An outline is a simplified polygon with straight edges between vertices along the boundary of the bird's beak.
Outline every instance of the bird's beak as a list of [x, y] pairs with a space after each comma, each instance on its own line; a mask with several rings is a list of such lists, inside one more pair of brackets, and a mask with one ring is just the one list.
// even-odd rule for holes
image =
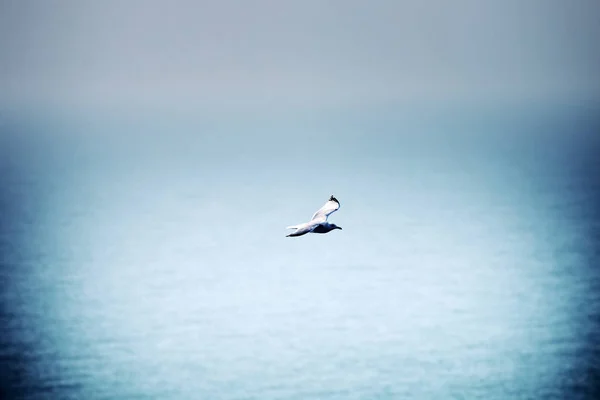
[[342, 230], [342, 228], [338, 226], [337, 228], [341, 230]]

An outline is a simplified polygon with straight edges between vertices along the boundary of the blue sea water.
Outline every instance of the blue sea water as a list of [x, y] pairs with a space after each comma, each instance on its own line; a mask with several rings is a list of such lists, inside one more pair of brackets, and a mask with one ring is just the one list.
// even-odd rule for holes
[[[0, 370], [3, 395], [8, 398], [105, 399], [585, 399], [600, 395], [600, 166], [597, 113], [580, 109], [560, 112], [520, 110], [508, 116], [496, 113], [479, 119], [420, 118], [356, 116], [334, 120], [177, 121], [154, 116], [134, 121], [93, 119], [66, 123], [4, 123], [0, 168], [0, 326]], [[341, 209], [329, 218], [344, 230], [286, 239], [284, 227], [305, 221], [333, 193], [341, 201]]]

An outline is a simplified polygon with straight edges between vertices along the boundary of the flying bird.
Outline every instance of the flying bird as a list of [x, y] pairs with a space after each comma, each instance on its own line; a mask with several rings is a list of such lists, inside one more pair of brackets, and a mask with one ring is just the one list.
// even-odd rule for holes
[[317, 233], [324, 234], [336, 229], [342, 229], [342, 228], [327, 221], [328, 216], [340, 208], [340, 203], [332, 194], [328, 201], [314, 214], [309, 222], [287, 227], [286, 229], [292, 229], [296, 230], [285, 237], [292, 237], [301, 236], [310, 233]]

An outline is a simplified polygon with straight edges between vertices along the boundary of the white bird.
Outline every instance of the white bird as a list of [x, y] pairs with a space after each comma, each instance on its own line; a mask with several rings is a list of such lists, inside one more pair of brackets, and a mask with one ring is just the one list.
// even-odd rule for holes
[[340, 208], [340, 203], [332, 194], [330, 199], [314, 214], [309, 222], [288, 227], [285, 229], [295, 229], [294, 232], [285, 237], [292, 237], [301, 236], [310, 232], [323, 234], [336, 229], [342, 229], [342, 228], [334, 224], [327, 222], [327, 217]]

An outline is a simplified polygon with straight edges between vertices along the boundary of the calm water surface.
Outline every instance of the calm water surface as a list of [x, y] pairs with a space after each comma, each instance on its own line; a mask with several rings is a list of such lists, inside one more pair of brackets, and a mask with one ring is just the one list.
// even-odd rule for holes
[[[148, 144], [89, 139], [37, 137], [28, 141], [6, 131], [0, 183], [1, 308], [0, 369], [4, 395], [15, 398], [162, 399], [501, 399], [593, 398], [598, 392], [600, 360], [599, 167], [590, 139], [566, 140], [561, 135], [536, 143], [528, 125], [523, 137], [470, 146], [448, 142], [439, 148], [423, 142], [399, 141], [393, 133], [402, 129], [393, 126], [376, 138], [346, 133], [332, 137], [327, 158], [311, 153], [305, 166], [296, 159], [311, 143], [275, 137], [267, 149], [262, 138], [246, 141], [233, 136], [194, 141], [182, 136]], [[342, 208], [330, 218], [344, 230], [292, 239], [286, 238], [283, 227], [306, 220], [333, 193], [341, 200]], [[596, 130], [598, 126], [576, 125], [580, 129]]]

